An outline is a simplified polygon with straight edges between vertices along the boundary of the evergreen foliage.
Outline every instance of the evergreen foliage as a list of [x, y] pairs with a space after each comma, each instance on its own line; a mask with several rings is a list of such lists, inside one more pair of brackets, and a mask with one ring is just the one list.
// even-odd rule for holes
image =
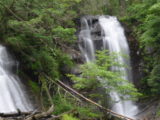
[[60, 71], [62, 65], [71, 65], [72, 63], [69, 56], [64, 53], [62, 49], [64, 44], [69, 45], [73, 43], [75, 39], [75, 26], [72, 20], [76, 17], [76, 11], [72, 10], [74, 6], [80, 2], [80, 0], [52, 0], [54, 1], [49, 0], [45, 1], [41, 0], [42, 1], [36, 0], [23, 0], [21, 1], [10, 0], [6, 1], [0, 1], [1, 6], [0, 7], [2, 9], [0, 22], [2, 27], [0, 28], [1, 30], [2, 37], [1, 41], [11, 47], [14, 52], [19, 55], [20, 61], [21, 59], [21, 64], [25, 64], [25, 69], [28, 70], [34, 71], [33, 75], [37, 76], [43, 72], [48, 75], [54, 79], [59, 79], [61, 75], [60, 75], [59, 71]]
[[81, 65], [80, 69], [82, 73], [79, 77], [74, 75], [69, 75], [71, 78], [75, 83], [75, 88], [83, 90], [85, 89], [88, 90], [93, 90], [99, 88], [105, 88], [107, 94], [108, 93], [115, 91], [124, 99], [128, 99], [135, 98], [140, 95], [137, 90], [138, 89], [134, 88], [133, 84], [131, 83], [127, 80], [123, 79], [123, 77], [122, 77], [124, 73], [122, 73], [119, 71], [110, 71], [111, 67], [125, 67], [125, 65], [120, 64], [122, 63], [117, 63], [116, 60], [118, 56], [118, 54], [114, 53], [110, 55], [106, 55], [109, 54], [107, 51], [97, 51], [96, 60], [93, 62], [89, 62], [82, 65]]
[[144, 0], [144, 1], [139, 3], [135, 3], [129, 7], [128, 12], [128, 14], [131, 16], [126, 16], [125, 18], [125, 22], [129, 24], [132, 28], [134, 31], [134, 36], [136, 36], [139, 41], [141, 50], [142, 52], [143, 62], [142, 67], [144, 71], [143, 71], [147, 76], [144, 78], [142, 87], [143, 86], [146, 86], [144, 92], [145, 92], [149, 95], [155, 95], [153, 96], [159, 95], [159, 85], [160, 87], [159, 78], [159, 66], [160, 50], [159, 52], [160, 44], [160, 32], [159, 34], [160, 28], [160, 16], [159, 18], [160, 12], [160, 1], [158, 0]]
[[[24, 73], [33, 78], [33, 81], [30, 81], [29, 84], [37, 96], [43, 95], [40, 102], [43, 102], [44, 106], [42, 106], [43, 108], [48, 106], [53, 103], [55, 99], [52, 101], [53, 94], [57, 92], [57, 87], [52, 83], [55, 81], [62, 78], [63, 74], [62, 72], [64, 67], [67, 66], [68, 68], [72, 67], [73, 63], [69, 55], [64, 52], [71, 48], [72, 45], [76, 39], [75, 33], [76, 31], [75, 27], [74, 20], [77, 16], [76, 6], [80, 3], [81, 0], [21, 0], [6, 0], [4, 1], [0, 0], [0, 33], [1, 37], [0, 42], [8, 46], [15, 54], [21, 65], [21, 69]], [[50, 81], [44, 78], [43, 74], [47, 75], [54, 80]], [[66, 105], [64, 102], [60, 103], [59, 102], [60, 108]], [[55, 91], [53, 93], [49, 91]], [[64, 46], [68, 46], [67, 48]], [[64, 112], [64, 110], [60, 112]]]

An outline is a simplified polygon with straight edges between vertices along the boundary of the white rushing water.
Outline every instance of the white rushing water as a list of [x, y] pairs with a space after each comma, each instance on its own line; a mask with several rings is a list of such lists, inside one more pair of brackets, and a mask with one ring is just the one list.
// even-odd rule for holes
[[[122, 27], [116, 17], [108, 16], [99, 16], [98, 19], [97, 23], [100, 27], [101, 31], [101, 36], [100, 34], [101, 40], [98, 41], [101, 42], [102, 42], [102, 46], [99, 46], [99, 48], [107, 49], [111, 52], [121, 53], [125, 55], [129, 56], [129, 49], [127, 41], [125, 36], [124, 31]], [[95, 55], [96, 47], [95, 47], [97, 42], [95, 42], [94, 35], [92, 38], [92, 31], [96, 31], [93, 29], [97, 29], [96, 25], [93, 25], [93, 22], [92, 24], [90, 18], [83, 18], [81, 21], [82, 27], [81, 25], [81, 30], [79, 35], [79, 39], [82, 43], [80, 45], [80, 49], [85, 58], [87, 62], [95, 59]], [[131, 101], [125, 101], [121, 100], [119, 96], [116, 92], [117, 91], [114, 91], [110, 93], [111, 97], [116, 101], [119, 101], [112, 106], [112, 110], [120, 114], [133, 118], [135, 118], [135, 116], [138, 112], [138, 107]], [[114, 71], [119, 71], [123, 73], [123, 79], [127, 80], [132, 81], [132, 76], [130, 68], [122, 67], [113, 66], [111, 69]], [[118, 62], [122, 64], [126, 64], [130, 67], [130, 60], [122, 56], [118, 56], [117, 61]]]
[[79, 39], [81, 42], [82, 40], [84, 44], [82, 45], [84, 46], [79, 45], [79, 47], [83, 55], [84, 55], [87, 62], [92, 61], [95, 59], [95, 51], [94, 44], [91, 38], [91, 29], [92, 29], [90, 25], [89, 27], [87, 20], [84, 18], [82, 18], [81, 23], [81, 30], [79, 35]]
[[[22, 112], [27, 112], [33, 110], [32, 106], [27, 99], [22, 85], [21, 85], [19, 77], [12, 72], [12, 70], [16, 64], [16, 63], [11, 57], [8, 53], [5, 47], [0, 45], [0, 113], [14, 113], [18, 111], [16, 110], [20, 110]], [[16, 70], [16, 67], [15, 68]]]

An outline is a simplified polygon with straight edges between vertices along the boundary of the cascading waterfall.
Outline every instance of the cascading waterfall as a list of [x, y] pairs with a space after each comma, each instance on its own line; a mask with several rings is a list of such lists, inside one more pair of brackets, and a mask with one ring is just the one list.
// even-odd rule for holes
[[[129, 49], [127, 41], [125, 36], [124, 31], [122, 27], [116, 17], [109, 16], [105, 16], [89, 17], [89, 16], [81, 19], [81, 30], [79, 34], [79, 38], [80, 44], [79, 43], [80, 49], [81, 51], [84, 56], [86, 61], [88, 62], [94, 60], [95, 58], [95, 51], [101, 49], [107, 49], [111, 52], [121, 53], [126, 55], [129, 56]], [[125, 101], [121, 100], [119, 96], [116, 92], [117, 91], [114, 91], [110, 93], [111, 97], [116, 101], [119, 101], [112, 106], [112, 110], [120, 114], [130, 117], [134, 118], [135, 116], [138, 112], [138, 107], [131, 101]], [[113, 66], [111, 69], [114, 71], [119, 71], [123, 73], [123, 74], [122, 78], [127, 80], [132, 81], [132, 77], [131, 71], [129, 68], [123, 67], [119, 67]], [[127, 64], [130, 68], [130, 60], [122, 56], [118, 56], [117, 61], [118, 62], [122, 64]]]
[[22, 85], [18, 76], [13, 73], [12, 70], [14, 67], [16, 70], [15, 64], [16, 66], [16, 63], [11, 57], [8, 53], [5, 47], [0, 45], [0, 113], [13, 113], [18, 112], [18, 110], [22, 112], [26, 112], [34, 110], [33, 109], [33, 108], [29, 101], [28, 101], [26, 97], [26, 93], [25, 93]]
[[83, 17], [81, 22], [82, 24], [81, 29], [82, 29], [79, 35], [80, 42], [81, 41], [85, 42], [84, 43], [84, 47], [86, 49], [83, 49], [83, 48], [80, 44], [79, 47], [80, 49], [83, 54], [84, 55], [87, 62], [94, 60], [95, 58], [94, 44], [91, 37], [91, 29], [90, 31], [91, 27], [90, 29], [91, 26], [89, 26], [87, 20], [84, 18]]

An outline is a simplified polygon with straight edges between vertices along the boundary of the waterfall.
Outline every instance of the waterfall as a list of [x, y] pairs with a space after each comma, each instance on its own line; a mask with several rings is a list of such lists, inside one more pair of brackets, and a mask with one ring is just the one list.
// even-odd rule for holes
[[81, 27], [82, 31], [81, 29], [79, 36], [80, 41], [83, 41], [84, 43], [84, 47], [86, 49], [83, 49], [83, 48], [80, 44], [79, 47], [80, 49], [83, 54], [84, 55], [87, 62], [91, 61], [95, 59], [95, 53], [94, 49], [95, 51], [94, 46], [91, 36], [91, 29], [90, 31], [91, 27], [90, 29], [91, 26], [89, 26], [87, 20], [84, 18], [83, 17], [81, 21], [82, 25]]
[[[79, 43], [80, 41], [79, 47], [86, 61], [86, 62], [91, 61], [93, 61], [95, 58], [95, 51], [97, 50], [108, 49], [112, 54], [112, 52], [121, 53], [126, 55], [129, 56], [129, 49], [128, 45], [124, 32], [124, 30], [120, 24], [116, 17], [110, 16], [96, 16], [94, 17], [88, 16], [81, 18], [81, 30], [79, 34]], [[125, 101], [120, 99], [120, 98], [117, 92], [115, 91], [114, 91], [110, 93], [111, 98], [115, 100], [113, 101], [119, 101], [112, 105], [112, 110], [120, 114], [130, 117], [134, 118], [138, 111], [138, 107], [135, 105], [133, 101], [129, 100]], [[122, 78], [126, 80], [128, 80], [132, 82], [132, 77], [131, 71], [130, 69], [125, 67], [120, 67], [114, 66], [110, 69], [114, 71], [116, 71], [114, 70], [122, 72], [123, 74]], [[127, 60], [126, 58], [122, 56], [118, 56], [117, 61], [118, 62], [122, 64], [127, 64], [130, 68], [130, 62], [129, 57]]]
[[13, 113], [18, 112], [18, 110], [22, 112], [27, 112], [33, 110], [33, 108], [29, 101], [28, 101], [26, 97], [26, 93], [24, 91], [23, 86], [20, 82], [20, 81], [19, 77], [12, 72], [14, 68], [16, 71], [16, 61], [14, 61], [8, 53], [5, 47], [0, 45], [0, 113]]

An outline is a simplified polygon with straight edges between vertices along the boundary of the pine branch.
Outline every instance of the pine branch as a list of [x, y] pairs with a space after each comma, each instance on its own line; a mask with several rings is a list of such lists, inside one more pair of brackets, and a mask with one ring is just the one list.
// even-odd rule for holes
[[1, 2], [0, 1], [0, 5], [4, 7], [7, 11], [13, 15], [17, 20], [24, 21], [21, 17], [17, 16], [13, 11]]

